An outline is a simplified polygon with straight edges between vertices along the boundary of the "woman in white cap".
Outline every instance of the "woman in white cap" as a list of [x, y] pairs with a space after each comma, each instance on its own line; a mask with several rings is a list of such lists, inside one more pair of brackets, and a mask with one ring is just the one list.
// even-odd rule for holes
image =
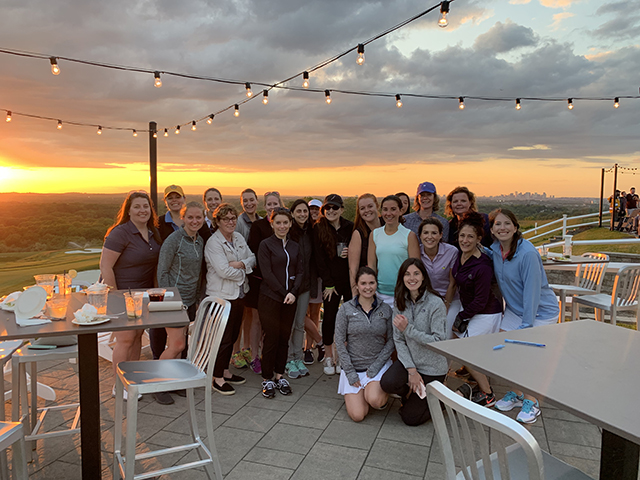
[[160, 217], [159, 218], [159, 229], [160, 235], [163, 241], [171, 234], [175, 231], [179, 230], [183, 223], [180, 212], [185, 202], [185, 197], [183, 189], [177, 185], [170, 185], [164, 189], [164, 200], [167, 210], [166, 214]]

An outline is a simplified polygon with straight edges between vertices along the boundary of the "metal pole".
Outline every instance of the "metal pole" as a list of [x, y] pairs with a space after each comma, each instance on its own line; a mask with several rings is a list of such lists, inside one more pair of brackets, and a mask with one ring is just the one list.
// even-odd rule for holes
[[601, 171], [601, 184], [600, 193], [599, 214], [599, 222], [598, 227], [602, 227], [603, 210], [603, 206], [604, 184], [605, 171], [604, 167]]
[[153, 135], [157, 133], [157, 122], [149, 122], [149, 164], [150, 174], [149, 178], [150, 182], [150, 197], [153, 203], [153, 207], [157, 214], [157, 212], [157, 161], [157, 138]]
[[563, 214], [563, 218], [562, 235], [563, 239], [566, 235], [567, 225], [567, 214]]
[[612, 212], [610, 226], [610, 231], [613, 231], [615, 226], [615, 222], [616, 210], [615, 206], [617, 197], [616, 198], [617, 180], [617, 175], [618, 163], [614, 164], [614, 180], [613, 184], [612, 205]]

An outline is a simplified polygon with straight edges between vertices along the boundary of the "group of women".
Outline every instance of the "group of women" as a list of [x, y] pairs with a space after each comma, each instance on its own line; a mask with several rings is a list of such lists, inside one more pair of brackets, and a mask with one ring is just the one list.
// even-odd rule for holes
[[[390, 393], [401, 397], [400, 415], [407, 425], [419, 425], [431, 418], [423, 389], [430, 380], [444, 380], [449, 368], [448, 360], [425, 347], [431, 342], [553, 323], [558, 316], [558, 305], [547, 282], [540, 257], [531, 243], [522, 238], [515, 214], [503, 208], [488, 215], [477, 212], [474, 194], [465, 187], [456, 187], [446, 198], [445, 212], [452, 218], [449, 222], [439, 215], [439, 198], [434, 184], [425, 181], [418, 186], [412, 213], [407, 213], [409, 198], [403, 194], [386, 196], [379, 205], [376, 196], [367, 193], [358, 197], [354, 224], [343, 217], [344, 205], [341, 196], [332, 193], [322, 201], [297, 199], [286, 209], [278, 192], [267, 192], [264, 197], [265, 219], [257, 216], [258, 197], [250, 188], [242, 193], [242, 215], [213, 188], [205, 192], [206, 209], [198, 203], [185, 203], [181, 188], [174, 185], [164, 190], [168, 211], [163, 220], [175, 230], [162, 240], [148, 195], [132, 191], [121, 208], [116, 225], [107, 233], [101, 263], [104, 282], [118, 288], [146, 288], [156, 285], [177, 287], [192, 319], [199, 299], [206, 293], [230, 301], [231, 312], [215, 365], [213, 390], [226, 395], [235, 393], [233, 386], [246, 381], [228, 369], [231, 359], [236, 366], [249, 366], [263, 377], [262, 394], [268, 398], [293, 392], [285, 375], [293, 379], [309, 374], [306, 364], [321, 361], [325, 375], [340, 374], [339, 393], [343, 395], [350, 418], [360, 422], [371, 408], [385, 408]], [[497, 402], [487, 377], [469, 369], [475, 385], [464, 383], [458, 393], [484, 406], [495, 406], [504, 411], [522, 407], [517, 419], [528, 424], [535, 421], [540, 412], [536, 399], [514, 390]], [[114, 362], [140, 357], [140, 332], [117, 333]], [[156, 346], [159, 358], [174, 358], [186, 352], [185, 329], [166, 329], [166, 345]], [[172, 213], [177, 210], [176, 192], [181, 194], [180, 223]], [[320, 303], [324, 306], [321, 333], [318, 329]], [[244, 349], [237, 343], [244, 323]], [[155, 399], [163, 404], [174, 401], [169, 397]]]

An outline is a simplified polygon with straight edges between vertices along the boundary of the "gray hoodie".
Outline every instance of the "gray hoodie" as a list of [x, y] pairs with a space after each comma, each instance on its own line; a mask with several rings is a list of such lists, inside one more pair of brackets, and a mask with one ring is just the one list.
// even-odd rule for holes
[[438, 341], [447, 340], [446, 326], [447, 322], [445, 305], [442, 299], [426, 291], [416, 303], [407, 298], [405, 311], [400, 311], [394, 306], [393, 315], [401, 314], [407, 318], [408, 324], [403, 333], [394, 326], [394, 337], [398, 358], [405, 368], [416, 368], [420, 374], [432, 376], [445, 375], [448, 370], [448, 363], [445, 357], [434, 352], [424, 346], [430, 343]]
[[177, 287], [184, 305], [190, 306], [196, 302], [200, 275], [203, 259], [204, 242], [200, 235], [196, 236], [195, 242], [182, 227], [168, 236], [163, 243], [159, 255], [157, 272], [158, 286], [163, 287]]
[[356, 371], [366, 371], [368, 378], [374, 378], [389, 359], [394, 350], [392, 318], [392, 309], [379, 298], [375, 306], [369, 316], [364, 312], [356, 297], [343, 304], [336, 317], [335, 340], [334, 344], [340, 359], [340, 364], [352, 386], [360, 379]]

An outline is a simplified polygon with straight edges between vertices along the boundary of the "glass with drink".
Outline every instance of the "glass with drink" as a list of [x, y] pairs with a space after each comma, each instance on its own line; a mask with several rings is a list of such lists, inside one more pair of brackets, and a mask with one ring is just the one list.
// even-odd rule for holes
[[58, 286], [58, 290], [61, 295], [67, 295], [71, 294], [71, 290], [72, 280], [71, 276], [68, 274], [59, 274], [57, 276]]
[[338, 257], [345, 258], [345, 257], [343, 254], [343, 250], [348, 247], [347, 243], [341, 242], [337, 242], [337, 253]]
[[69, 299], [61, 295], [54, 295], [47, 303], [48, 316], [54, 319], [65, 319], [66, 317], [67, 308]]
[[86, 291], [88, 303], [92, 305], [96, 308], [98, 314], [102, 315], [106, 314], [107, 307], [108, 291], [108, 286], [103, 284], [94, 284], [89, 287]]
[[144, 292], [128, 292], [124, 293], [125, 303], [127, 316], [131, 319], [138, 318], [142, 317], [142, 309]]
[[47, 299], [50, 299], [52, 297], [54, 289], [54, 283], [57, 275], [49, 274], [42, 274], [40, 275], [35, 275], [34, 277], [37, 285], [43, 287], [47, 293]]
[[166, 294], [166, 289], [162, 288], [154, 288], [148, 290], [149, 300], [151, 302], [160, 302], [164, 300], [165, 292]]

